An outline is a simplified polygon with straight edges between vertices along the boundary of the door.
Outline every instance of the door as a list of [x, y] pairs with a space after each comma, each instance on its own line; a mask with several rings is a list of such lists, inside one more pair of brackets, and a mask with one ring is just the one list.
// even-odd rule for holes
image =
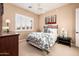
[[79, 8], [77, 8], [76, 11], [76, 35], [75, 33], [76, 41], [76, 46], [79, 47]]

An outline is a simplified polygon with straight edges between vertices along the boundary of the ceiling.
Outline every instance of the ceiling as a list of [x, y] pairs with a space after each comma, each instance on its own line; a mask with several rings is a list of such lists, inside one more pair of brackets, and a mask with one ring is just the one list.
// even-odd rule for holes
[[68, 4], [66, 3], [13, 3], [13, 5], [15, 5], [19, 7], [23, 8], [32, 12], [39, 15], [47, 12], [51, 10], [62, 6]]

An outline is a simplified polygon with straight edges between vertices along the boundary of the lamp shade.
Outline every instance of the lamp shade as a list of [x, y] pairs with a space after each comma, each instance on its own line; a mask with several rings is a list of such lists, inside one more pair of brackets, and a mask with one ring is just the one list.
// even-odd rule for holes
[[62, 28], [62, 31], [64, 31], [64, 28]]
[[6, 23], [10, 23], [10, 20], [8, 19], [7, 18]]

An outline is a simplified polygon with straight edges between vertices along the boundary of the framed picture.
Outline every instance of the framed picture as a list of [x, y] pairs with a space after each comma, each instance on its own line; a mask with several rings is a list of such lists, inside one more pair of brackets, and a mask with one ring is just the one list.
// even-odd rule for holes
[[56, 20], [57, 16], [55, 15], [51, 16], [49, 16], [45, 17], [45, 24], [56, 24]]

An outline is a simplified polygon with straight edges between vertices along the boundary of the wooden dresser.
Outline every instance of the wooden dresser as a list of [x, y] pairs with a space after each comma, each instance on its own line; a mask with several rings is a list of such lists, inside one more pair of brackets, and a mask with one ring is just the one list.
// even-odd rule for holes
[[18, 56], [18, 47], [19, 43], [18, 45], [19, 38], [19, 34], [11, 33], [6, 34], [2, 33], [4, 34], [0, 34], [0, 56]]

